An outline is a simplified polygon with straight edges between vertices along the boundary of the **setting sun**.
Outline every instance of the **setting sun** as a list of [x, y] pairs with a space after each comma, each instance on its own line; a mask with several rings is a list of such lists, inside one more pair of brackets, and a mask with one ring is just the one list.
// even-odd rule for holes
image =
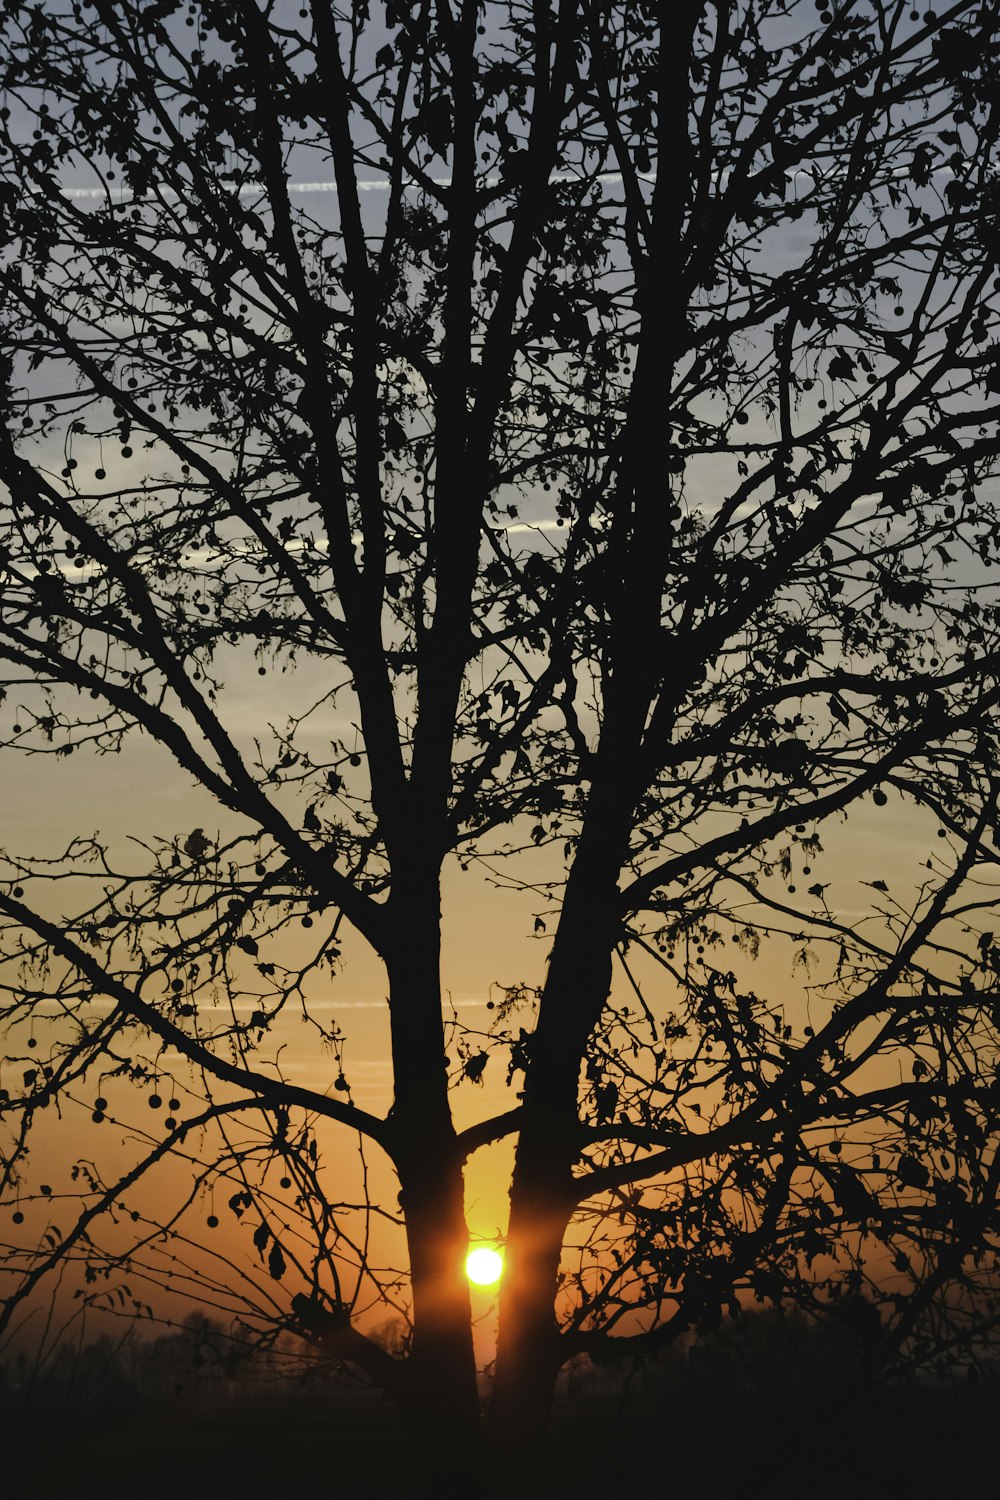
[[469, 1280], [477, 1285], [486, 1286], [494, 1285], [499, 1281], [503, 1268], [503, 1257], [495, 1248], [481, 1246], [469, 1252], [466, 1262], [466, 1270]]

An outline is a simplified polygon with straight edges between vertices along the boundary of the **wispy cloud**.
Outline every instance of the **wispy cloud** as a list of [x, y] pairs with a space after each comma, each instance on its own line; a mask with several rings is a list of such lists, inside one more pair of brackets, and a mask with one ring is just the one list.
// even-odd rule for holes
[[[113, 185], [101, 184], [90, 186], [69, 185], [60, 189], [62, 196], [69, 199], [129, 201], [135, 196], [130, 188]], [[787, 169], [783, 175], [791, 184], [843, 180], [847, 174], [839, 167], [826, 168], [817, 163], [812, 166]], [[611, 171], [590, 175], [581, 171], [559, 170], [550, 174], [549, 185], [578, 181], [595, 182], [608, 186], [620, 185], [623, 180], [622, 173]], [[287, 182], [286, 191], [295, 195], [338, 194], [338, 184], [333, 180]], [[376, 194], [389, 191], [393, 183], [387, 178], [356, 180], [355, 185], [360, 192]], [[426, 181], [435, 186], [450, 187], [452, 180], [451, 176], [435, 176], [421, 180], [409, 179], [404, 184], [406, 191], [418, 191]], [[235, 188], [238, 197], [258, 197], [266, 194], [265, 184], [249, 179]], [[710, 173], [715, 188], [725, 190], [732, 179], [732, 169], [724, 168]], [[478, 180], [481, 187], [501, 186], [504, 179], [494, 173]], [[173, 201], [182, 196], [174, 188], [160, 188], [154, 196]], [[955, 171], [948, 163], [931, 168], [931, 175], [953, 177]], [[656, 181], [656, 172], [636, 172], [635, 177], [651, 185]], [[909, 166], [896, 168], [890, 175], [900, 178], [909, 177]]]
[[[131, 200], [134, 195], [130, 188], [98, 184], [98, 186], [68, 186], [61, 189], [62, 196], [71, 199], [98, 199]], [[335, 181], [287, 182], [286, 191], [296, 194], [337, 194], [338, 186]], [[356, 186], [359, 191], [375, 193], [388, 191], [393, 184], [387, 179], [357, 180]], [[237, 193], [239, 197], [253, 197], [266, 193], [264, 183], [248, 181], [238, 186]], [[582, 174], [568, 171], [554, 172], [549, 179], [551, 184], [581, 180]], [[592, 180], [607, 184], [616, 184], [622, 181], [621, 173], [599, 173]], [[492, 187], [501, 185], [503, 179], [496, 174], [480, 179], [480, 186]], [[155, 195], [174, 201], [180, 196], [176, 190], [164, 187]], [[451, 176], [429, 178], [432, 185], [447, 187], [451, 185]], [[412, 179], [404, 184], [406, 190], [419, 190], [421, 183]], [[654, 174], [637, 174], [645, 180], [652, 182], [655, 178]]]
[[[352, 999], [346, 1000], [325, 999], [308, 1002], [308, 1012], [313, 1013], [337, 1013], [352, 1010], [384, 1011], [388, 1002], [384, 999]], [[233, 1015], [245, 1020], [260, 1010], [260, 1002], [244, 1001], [232, 1007], [226, 1004], [198, 1005], [198, 1014], [204, 1016], [218, 1014]], [[488, 1004], [487, 998], [473, 997], [454, 998], [442, 1004], [443, 1012], [449, 1015], [453, 1004], [456, 1009], [485, 1009]], [[110, 999], [96, 999], [88, 1002], [86, 1011], [103, 1013], [112, 1012], [118, 1003]], [[51, 1019], [66, 1016], [66, 1008], [39, 1009], [36, 1013], [40, 1018]], [[301, 1019], [301, 1011], [297, 1009], [285, 1009], [279, 1015]]]

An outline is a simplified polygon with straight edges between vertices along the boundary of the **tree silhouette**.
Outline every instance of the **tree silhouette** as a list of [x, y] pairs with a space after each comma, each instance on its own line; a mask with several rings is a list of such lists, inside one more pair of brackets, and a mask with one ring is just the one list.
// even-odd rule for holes
[[[77, 1166], [78, 1218], [9, 1248], [5, 1325], [67, 1258], [98, 1283], [130, 1266], [175, 1277], [185, 1242], [213, 1298], [230, 1276], [193, 1209], [168, 1220], [122, 1205], [157, 1168], [190, 1167], [190, 1204], [210, 1190], [253, 1230], [258, 1313], [369, 1373], [448, 1443], [478, 1429], [462, 1176], [469, 1155], [506, 1136], [516, 1141], [490, 1424], [511, 1453], [539, 1437], [562, 1363], [667, 1347], [686, 1327], [712, 1328], [747, 1295], [823, 1309], [866, 1291], [883, 1328], [871, 1370], [979, 1303], [995, 1245], [998, 949], [992, 937], [1000, 616], [995, 597], [1000, 193], [995, 175], [1000, 21], [988, 5], [741, 0], [736, 4], [267, 4], [252, 0], [49, 0], [5, 7], [2, 37], [2, 627], [5, 755], [115, 753], [129, 737], [161, 746], [200, 795], [185, 826], [120, 847], [85, 834], [74, 802], [60, 856], [4, 855], [5, 1202], [41, 1201], [28, 1146], [74, 1100], [100, 1124], [162, 1106], [141, 1150]], [[544, 981], [506, 987], [486, 1033], [445, 1029], [440, 975], [442, 872], [458, 861], [536, 895]], [[385, 966], [394, 1098], [384, 1117], [355, 1102], [340, 1026], [312, 1017], [331, 1053], [328, 1091], [300, 1086], [266, 1051], [279, 1013], [308, 1006], [311, 979], [337, 966], [352, 931]], [[354, 1203], [325, 1168], [316, 1133], [332, 1125], [393, 1166], [407, 1242], [406, 1274], [379, 1270], [363, 1224], [397, 1215], [394, 1195]], [[495, 1052], [507, 1065], [511, 1107], [458, 1130], [453, 1090], [474, 1091]], [[355, 1326], [372, 1293], [406, 1308], [413, 1332], [391, 1351]], [[882, 818], [888, 867], [868, 870], [822, 850]], [[249, 660], [273, 683], [279, 728], [240, 718]], [[926, 840], [918, 882], [888, 864], [906, 816]], [[792, 938], [802, 982], [753, 974], [779, 939]]]

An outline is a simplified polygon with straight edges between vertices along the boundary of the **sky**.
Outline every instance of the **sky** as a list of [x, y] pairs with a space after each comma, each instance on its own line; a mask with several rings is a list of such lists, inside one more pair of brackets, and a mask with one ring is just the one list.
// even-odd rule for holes
[[[214, 834], [221, 821], [207, 794], [195, 791], [167, 754], [144, 737], [131, 736], [118, 756], [5, 757], [3, 845], [53, 857], [72, 835], [100, 833], [122, 857], [128, 857], [130, 839], [184, 833], [198, 826]], [[454, 861], [446, 872], [442, 986], [461, 1021], [474, 1032], [487, 1026], [498, 986], [541, 983], [550, 935], [534, 931], [539, 902], [527, 892], [498, 891], [478, 868], [464, 874]], [[855, 921], [870, 909], [870, 881], [879, 880], [915, 892], [936, 830], [893, 797], [880, 811], [869, 806], [826, 834], [822, 878], [830, 883], [827, 900], [843, 919]], [[317, 1015], [335, 1018], [347, 1035], [345, 1067], [356, 1103], [381, 1115], [391, 1103], [383, 972], [359, 939], [347, 937], [340, 973], [311, 979], [310, 1007]], [[307, 674], [258, 678], [254, 664], [233, 662], [225, 677], [227, 719], [247, 741], [268, 724], [280, 724], [311, 687]], [[46, 1119], [35, 1161], [52, 1181], [54, 1205], [33, 1204], [24, 1234], [36, 1232], [45, 1214], [57, 1211], [73, 1159], [108, 1141], [108, 1127], [87, 1121], [87, 1099], [76, 1110]], [[276, 1022], [267, 1044], [290, 1078], [323, 1092], [332, 1087], [336, 1069], [329, 1053], [292, 1007]], [[510, 1146], [505, 1142], [477, 1155], [470, 1164], [466, 1195], [472, 1238], [502, 1236]], [[747, 983], [783, 998], [797, 1026], [818, 1020], [805, 987], [813, 977], [795, 964], [796, 945], [790, 941], [767, 948], [757, 963], [733, 957]], [[513, 1090], [505, 1081], [500, 1060], [488, 1063], [481, 1088], [467, 1081], [455, 1095], [458, 1126], [511, 1106]], [[521, 517], [524, 545], [541, 546], [556, 521], [548, 499], [539, 488], [524, 501]], [[320, 225], [336, 226], [338, 201], [326, 182], [305, 175], [293, 189]], [[800, 235], [790, 234], [785, 242], [769, 246], [774, 275], [797, 263], [803, 247]], [[703, 465], [699, 480], [705, 496], [729, 486], [729, 464], [723, 457]], [[368, 229], [378, 234], [385, 198], [374, 181], [362, 198]], [[247, 1227], [222, 1215], [218, 1244], [245, 1245]], [[537, 879], [551, 878], [560, 870], [557, 850], [537, 853]], [[89, 192], [84, 173], [69, 172], [65, 187], [70, 196]], [[372, 1167], [378, 1193], [391, 1202], [392, 1190], [383, 1168]], [[161, 1061], [183, 1087], [187, 1066], [169, 1055]], [[219, 1206], [210, 1195], [198, 1198], [192, 1213], [205, 1217]], [[187, 1179], [180, 1170], [169, 1191], [181, 1194]], [[617, 973], [615, 998], [628, 994], [627, 982]], [[327, 1150], [337, 1159], [341, 1149], [331, 1137]]]

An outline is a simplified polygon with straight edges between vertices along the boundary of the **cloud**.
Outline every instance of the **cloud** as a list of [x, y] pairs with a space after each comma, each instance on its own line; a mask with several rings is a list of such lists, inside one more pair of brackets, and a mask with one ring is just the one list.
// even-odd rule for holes
[[[128, 201], [134, 197], [132, 189], [116, 186], [97, 185], [93, 186], [65, 186], [60, 190], [63, 197], [76, 200], [105, 199]], [[338, 185], [335, 181], [287, 182], [286, 190], [297, 195], [337, 193]], [[391, 185], [390, 180], [386, 179], [357, 180], [356, 187], [361, 191], [374, 193], [388, 191]], [[237, 189], [238, 197], [255, 197], [267, 192], [263, 183], [248, 180]], [[552, 173], [549, 180], [551, 184], [581, 180], [578, 172], [561, 171]], [[621, 173], [599, 173], [593, 180], [603, 183], [616, 184], [622, 181]], [[175, 189], [161, 188], [154, 196], [175, 201], [180, 196]], [[503, 179], [496, 174], [482, 178], [480, 185], [489, 187], [501, 185]], [[451, 176], [429, 178], [432, 185], [447, 187], [451, 185]], [[405, 185], [408, 190], [420, 189], [421, 183], [410, 180]], [[655, 174], [639, 174], [640, 178], [651, 182], [655, 180]]]

